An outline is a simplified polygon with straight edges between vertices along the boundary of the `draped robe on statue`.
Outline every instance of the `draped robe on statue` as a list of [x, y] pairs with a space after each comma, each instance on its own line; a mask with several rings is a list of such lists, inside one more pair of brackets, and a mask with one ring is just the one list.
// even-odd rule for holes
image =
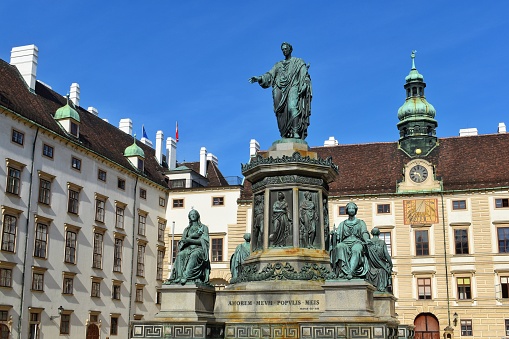
[[175, 260], [173, 272], [170, 280], [174, 281], [182, 279], [189, 281], [208, 282], [209, 280], [210, 267], [209, 254], [209, 231], [207, 226], [200, 223], [200, 221], [187, 226], [183, 233], [182, 238], [188, 238], [198, 240], [200, 241], [200, 245], [190, 244], [179, 241], [179, 251]]
[[310, 108], [312, 95], [311, 80], [308, 71], [308, 67], [301, 58], [292, 57], [288, 60], [279, 61], [269, 72], [262, 75], [259, 82], [260, 86], [264, 88], [273, 87], [272, 93], [274, 102], [274, 110], [277, 119], [279, 131], [282, 138], [294, 138], [305, 139], [307, 135], [307, 129], [309, 125]]

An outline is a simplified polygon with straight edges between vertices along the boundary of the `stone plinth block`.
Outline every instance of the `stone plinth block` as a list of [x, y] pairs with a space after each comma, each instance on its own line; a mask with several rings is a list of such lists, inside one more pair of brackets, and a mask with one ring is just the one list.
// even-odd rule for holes
[[374, 307], [373, 296], [375, 289], [372, 285], [362, 280], [354, 279], [350, 280], [327, 281], [323, 286], [325, 297], [325, 312], [321, 315], [320, 320], [329, 321], [346, 321], [360, 320], [363, 318], [371, 318], [375, 317], [375, 311]]
[[203, 321], [208, 320], [214, 320], [215, 289], [211, 286], [198, 286], [193, 284], [191, 285], [163, 285], [160, 290], [162, 296], [161, 311], [156, 314], [156, 319], [160, 321], [167, 319], [173, 322]]
[[373, 298], [374, 308], [375, 315], [381, 319], [388, 320], [392, 319], [396, 319], [397, 315], [395, 310], [395, 306], [396, 298], [390, 293], [386, 293], [374, 292]]

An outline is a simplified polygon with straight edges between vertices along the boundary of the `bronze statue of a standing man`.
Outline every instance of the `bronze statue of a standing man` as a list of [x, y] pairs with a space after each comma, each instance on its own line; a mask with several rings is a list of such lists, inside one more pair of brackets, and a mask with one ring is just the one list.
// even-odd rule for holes
[[309, 118], [311, 114], [311, 105], [312, 93], [311, 80], [308, 71], [309, 66], [301, 59], [290, 56], [293, 50], [292, 45], [286, 42], [282, 42], [281, 48], [285, 59], [276, 63], [272, 69], [266, 73], [260, 76], [254, 76], [249, 79], [250, 83], [258, 82], [262, 88], [273, 87], [272, 91], [274, 104], [274, 111], [276, 116], [281, 137], [284, 138], [305, 139], [307, 135], [307, 129], [309, 125]]

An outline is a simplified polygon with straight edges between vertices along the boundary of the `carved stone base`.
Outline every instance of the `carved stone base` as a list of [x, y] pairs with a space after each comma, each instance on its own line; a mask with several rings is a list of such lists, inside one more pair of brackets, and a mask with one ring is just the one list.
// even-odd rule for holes
[[154, 316], [159, 320], [163, 321], [167, 320], [173, 322], [214, 321], [214, 315], [215, 291], [213, 286], [199, 286], [192, 284], [190, 285], [163, 285], [160, 290], [162, 296], [161, 311]]

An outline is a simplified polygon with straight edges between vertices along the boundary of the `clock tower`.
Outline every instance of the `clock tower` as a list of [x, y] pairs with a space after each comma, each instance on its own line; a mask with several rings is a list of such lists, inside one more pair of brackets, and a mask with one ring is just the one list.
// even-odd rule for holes
[[424, 93], [426, 85], [421, 74], [417, 70], [415, 66], [415, 51], [412, 51], [411, 57], [412, 59], [412, 68], [409, 74], [405, 79], [406, 101], [398, 110], [398, 119], [401, 121], [397, 124], [400, 134], [398, 146], [405, 154], [412, 158], [425, 158], [438, 144], [438, 140], [436, 136], [437, 121], [434, 119], [436, 112], [433, 106], [427, 102]]

